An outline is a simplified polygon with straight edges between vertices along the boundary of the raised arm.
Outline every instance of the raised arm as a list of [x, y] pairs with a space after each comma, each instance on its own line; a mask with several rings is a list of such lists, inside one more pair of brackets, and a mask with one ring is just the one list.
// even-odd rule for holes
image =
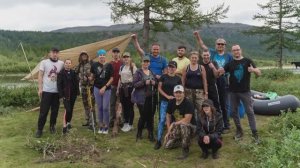
[[206, 45], [204, 43], [200, 36], [200, 35], [198, 31], [194, 31], [194, 33], [193, 33], [198, 43], [198, 44], [202, 49], [207, 50], [208, 49]]
[[202, 77], [204, 92], [204, 96], [206, 100], [208, 97], [208, 87], [206, 75], [206, 71], [204, 67], [204, 66], [201, 65], [202, 73]]
[[132, 36], [134, 46], [139, 54], [141, 58], [145, 55], [145, 54], [144, 50], [140, 47], [137, 37], [136, 33], [135, 35], [134, 33]]

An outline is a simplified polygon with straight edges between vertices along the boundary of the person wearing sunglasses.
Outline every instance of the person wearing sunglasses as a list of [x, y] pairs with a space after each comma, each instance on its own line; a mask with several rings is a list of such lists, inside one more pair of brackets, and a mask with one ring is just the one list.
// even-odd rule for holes
[[200, 111], [199, 118], [197, 121], [197, 129], [196, 133], [198, 136], [198, 144], [202, 151], [202, 156], [200, 156], [204, 159], [207, 159], [209, 154], [209, 149], [212, 149], [212, 158], [217, 160], [218, 156], [218, 155], [217, 151], [221, 148], [222, 144], [222, 140], [221, 136], [223, 128], [223, 122], [221, 113], [218, 113], [215, 108], [211, 99], [206, 99], [203, 103]]
[[[203, 50], [209, 50], [210, 54], [210, 59], [213, 61], [217, 62], [218, 67], [220, 68], [224, 67], [227, 63], [231, 62], [233, 59], [232, 55], [230, 53], [226, 52], [226, 41], [222, 38], [218, 38], [215, 42], [215, 48], [208, 48], [204, 43], [198, 31], [194, 31], [194, 35], [198, 43]], [[217, 86], [219, 95], [220, 104], [223, 116], [224, 128], [224, 133], [228, 132], [229, 128], [230, 130], [230, 125], [228, 115], [230, 113], [229, 96], [228, 86], [229, 84], [228, 78], [228, 74], [224, 74], [220, 76], [219, 77], [216, 82], [217, 82]]]

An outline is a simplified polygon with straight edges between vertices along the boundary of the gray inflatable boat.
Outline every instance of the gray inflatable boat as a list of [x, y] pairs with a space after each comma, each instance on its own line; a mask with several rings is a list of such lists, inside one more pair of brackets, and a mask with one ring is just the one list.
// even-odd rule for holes
[[266, 115], [279, 115], [282, 113], [280, 112], [285, 112], [290, 111], [295, 112], [300, 105], [300, 101], [299, 100], [296, 96], [292, 95], [279, 96], [275, 99], [274, 100], [270, 100], [266, 98], [265, 93], [263, 93], [251, 90], [252, 99], [254, 100], [253, 107], [253, 109], [255, 114]]

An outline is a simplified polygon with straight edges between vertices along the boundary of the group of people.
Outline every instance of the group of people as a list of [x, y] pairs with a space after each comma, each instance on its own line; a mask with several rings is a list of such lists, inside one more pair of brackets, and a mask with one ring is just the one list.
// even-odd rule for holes
[[[50, 127], [50, 132], [54, 134], [59, 105], [59, 99], [62, 98], [65, 109], [63, 131], [64, 135], [72, 128], [71, 122], [74, 104], [77, 96], [81, 93], [85, 114], [86, 122], [82, 125], [94, 130], [97, 124], [99, 134], [108, 134], [110, 128], [119, 120], [117, 112], [118, 104], [122, 104], [123, 122], [122, 131], [127, 132], [133, 130], [134, 112], [134, 104], [136, 104], [140, 115], [137, 126], [136, 141], [143, 138], [143, 129], [147, 127], [148, 139], [152, 142], [156, 141], [154, 148], [156, 150], [162, 147], [169, 149], [182, 146], [182, 155], [177, 159], [184, 159], [188, 157], [191, 141], [195, 136], [202, 151], [202, 158], [206, 159], [209, 154], [208, 150], [212, 148], [212, 155], [214, 159], [218, 158], [218, 150], [222, 145], [222, 133], [227, 133], [230, 128], [229, 119], [229, 111], [230, 109], [236, 129], [235, 140], [243, 138], [243, 130], [241, 126], [238, 110], [238, 105], [242, 100], [254, 140], [259, 143], [250, 90], [250, 82], [251, 72], [258, 76], [262, 74], [251, 59], [243, 57], [241, 47], [235, 43], [232, 47], [232, 55], [225, 51], [226, 42], [223, 38], [216, 39], [215, 48], [208, 48], [202, 40], [198, 32], [193, 33], [199, 45], [203, 50], [201, 55], [196, 51], [190, 52], [189, 59], [186, 53], [186, 46], [177, 47], [177, 57], [168, 62], [166, 58], [160, 55], [160, 45], [156, 43], [152, 44], [150, 53], [146, 53], [140, 46], [136, 34], [132, 35], [133, 43], [141, 59], [141, 67], [137, 68], [133, 62], [129, 52], [124, 52], [120, 59], [120, 51], [117, 47], [112, 50], [112, 61], [106, 62], [107, 52], [101, 48], [97, 53], [98, 61], [94, 62], [89, 59], [88, 53], [84, 51], [79, 54], [78, 66], [72, 71], [72, 61], [68, 59], [63, 62], [58, 59], [59, 49], [52, 48], [49, 59], [43, 60], [40, 65], [40, 69], [38, 78], [39, 84], [39, 95], [41, 99], [40, 113], [38, 121], [38, 129], [35, 136], [41, 138], [49, 109], [51, 108]], [[154, 118], [156, 109], [159, 115], [159, 119], [156, 139], [154, 135]], [[96, 119], [95, 106], [97, 110], [98, 123]], [[167, 130], [164, 137], [164, 128], [166, 124]]]

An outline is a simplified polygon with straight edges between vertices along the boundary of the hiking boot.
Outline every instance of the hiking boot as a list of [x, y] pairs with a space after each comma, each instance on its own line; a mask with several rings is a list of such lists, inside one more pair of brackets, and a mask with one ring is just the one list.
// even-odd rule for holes
[[243, 136], [243, 131], [241, 127], [239, 127], [238, 129], [237, 127], [236, 133], [234, 137], [235, 140], [240, 140]]
[[214, 159], [218, 159], [219, 157], [217, 152], [213, 152], [212, 155], [213, 160]]
[[142, 137], [142, 130], [140, 129], [138, 129], [136, 137], [136, 140], [137, 142], [139, 138], [141, 141]]
[[154, 138], [153, 131], [149, 131], [148, 136], [150, 142], [154, 142], [156, 140]]
[[55, 126], [50, 126], [50, 132], [51, 134], [55, 134], [56, 133], [56, 129]]
[[207, 159], [209, 154], [207, 153], [209, 152], [202, 152], [201, 158], [203, 159]]
[[65, 134], [67, 133], [68, 128], [67, 127], [63, 127], [62, 133]]
[[35, 137], [37, 138], [41, 138], [42, 134], [43, 134], [42, 130], [37, 130]]
[[154, 147], [155, 151], [156, 150], [160, 149], [162, 145], [161, 142], [162, 141], [157, 141]]
[[179, 160], [183, 160], [187, 158], [189, 153], [189, 148], [183, 148], [182, 151], [182, 155], [176, 158]]

